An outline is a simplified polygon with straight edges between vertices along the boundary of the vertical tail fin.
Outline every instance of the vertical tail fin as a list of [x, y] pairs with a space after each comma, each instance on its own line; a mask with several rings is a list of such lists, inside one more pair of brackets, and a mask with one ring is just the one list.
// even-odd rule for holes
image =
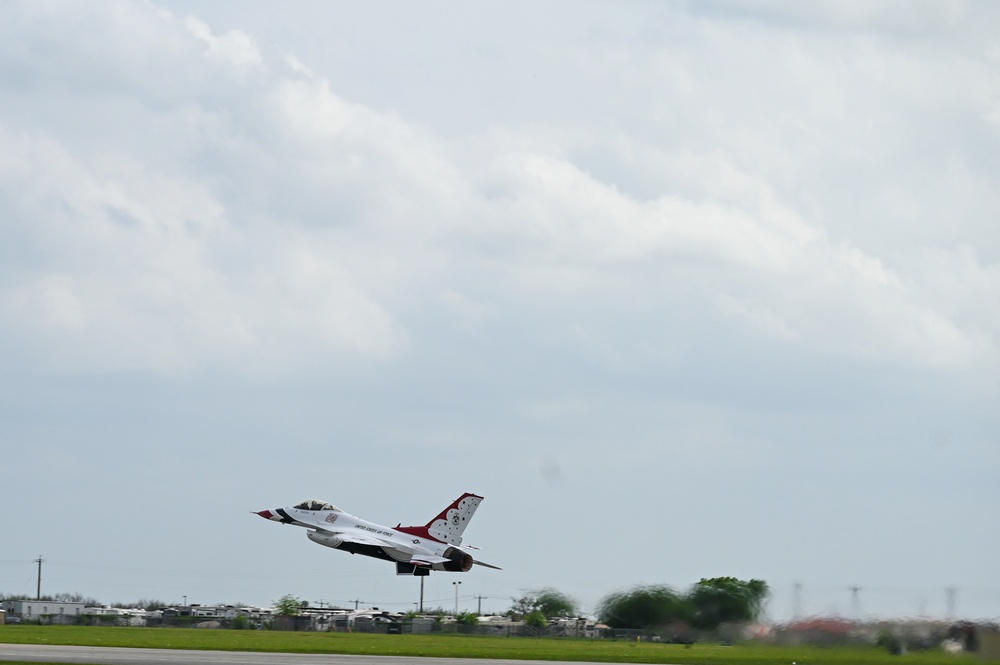
[[403, 527], [398, 525], [396, 529], [403, 532], [431, 538], [454, 545], [461, 545], [463, 533], [484, 497], [470, 493], [466, 493], [457, 499], [423, 527], [415, 526]]

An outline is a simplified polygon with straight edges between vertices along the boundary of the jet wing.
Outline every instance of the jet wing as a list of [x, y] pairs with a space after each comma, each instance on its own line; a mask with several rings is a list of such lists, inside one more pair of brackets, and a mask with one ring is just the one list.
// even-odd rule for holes
[[371, 547], [377, 547], [382, 549], [394, 559], [398, 561], [408, 561], [414, 556], [417, 550], [402, 544], [351, 529], [340, 531], [317, 530], [323, 534], [336, 539], [342, 543]]
[[394, 545], [380, 539], [352, 531], [339, 531], [341, 532], [321, 530], [341, 540], [342, 541], [362, 545], [367, 545], [379, 547], [385, 547], [387, 546], [394, 547]]

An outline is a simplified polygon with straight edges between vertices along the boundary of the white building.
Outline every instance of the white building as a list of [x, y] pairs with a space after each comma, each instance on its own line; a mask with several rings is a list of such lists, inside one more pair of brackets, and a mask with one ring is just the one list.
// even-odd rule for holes
[[2, 607], [9, 617], [17, 617], [24, 621], [37, 621], [43, 623], [73, 623], [79, 615], [83, 613], [84, 603], [37, 600], [4, 600]]

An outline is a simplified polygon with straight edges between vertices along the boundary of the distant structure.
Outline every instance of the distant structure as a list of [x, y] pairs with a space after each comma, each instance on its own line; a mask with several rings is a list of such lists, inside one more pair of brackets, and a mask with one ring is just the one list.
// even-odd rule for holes
[[39, 600], [4, 600], [1, 607], [9, 617], [16, 617], [29, 621], [39, 621], [45, 623], [59, 624], [66, 623], [74, 623], [80, 614], [84, 613], [85, 604], [78, 602], [63, 602]]

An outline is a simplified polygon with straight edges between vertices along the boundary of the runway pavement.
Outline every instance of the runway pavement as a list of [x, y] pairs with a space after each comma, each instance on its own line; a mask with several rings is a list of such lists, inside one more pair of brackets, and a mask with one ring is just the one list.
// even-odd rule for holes
[[[0, 660], [101, 665], [357, 665], [377, 665], [381, 663], [392, 665], [489, 665], [516, 664], [523, 665], [526, 661], [456, 658], [435, 658], [325, 654], [307, 654], [212, 651], [131, 648], [0, 644]], [[545, 665], [571, 665], [564, 662], [546, 661]]]

